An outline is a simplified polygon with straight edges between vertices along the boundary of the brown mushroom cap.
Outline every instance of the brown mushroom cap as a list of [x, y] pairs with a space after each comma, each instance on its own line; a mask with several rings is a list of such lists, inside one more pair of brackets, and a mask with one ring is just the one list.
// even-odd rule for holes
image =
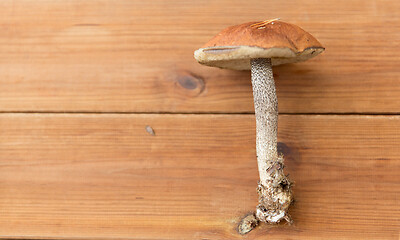
[[215, 67], [239, 70], [251, 70], [250, 59], [255, 58], [271, 58], [272, 65], [277, 65], [304, 61], [313, 57], [324, 51], [324, 47], [312, 35], [295, 25], [276, 20], [259, 22], [251, 22], [229, 27], [222, 31], [208, 42], [201, 48], [195, 51], [194, 56], [197, 61], [202, 64]]

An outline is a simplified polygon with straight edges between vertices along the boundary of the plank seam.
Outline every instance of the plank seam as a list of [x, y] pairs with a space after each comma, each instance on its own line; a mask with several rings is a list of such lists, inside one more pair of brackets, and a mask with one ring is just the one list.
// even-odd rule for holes
[[[133, 115], [151, 115], [158, 114], [181, 115], [254, 115], [254, 112], [167, 112], [169, 111], [161, 112], [120, 112], [106, 111], [102, 112], [90, 111], [0, 111], [0, 114], [72, 114], [70, 115], [77, 114], [86, 114], [91, 115], [95, 114], [104, 115], [110, 114]], [[288, 112], [279, 112], [279, 115], [324, 115], [328, 116], [332, 115], [333, 116], [337, 115], [362, 116], [370, 116], [368, 115], [377, 116], [400, 116], [400, 112], [391, 113], [381, 112], [364, 112], [360, 113], [352, 112], [347, 113], [333, 112], [311, 112], [313, 113], [301, 112], [294, 113]]]

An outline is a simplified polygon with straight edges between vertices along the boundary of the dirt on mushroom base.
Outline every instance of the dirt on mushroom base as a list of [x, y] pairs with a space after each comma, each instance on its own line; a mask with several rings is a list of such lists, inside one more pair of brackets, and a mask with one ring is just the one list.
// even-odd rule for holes
[[277, 224], [284, 219], [290, 224], [293, 222], [288, 212], [290, 206], [293, 201], [292, 183], [283, 171], [284, 166], [283, 161], [283, 155], [279, 154], [278, 161], [272, 163], [267, 170], [271, 178], [268, 182], [267, 186], [263, 186], [260, 182], [258, 185], [257, 190], [259, 197], [259, 202], [256, 213], [248, 214], [241, 219], [238, 228], [239, 233], [243, 235], [249, 232], [257, 226], [258, 226], [260, 222], [264, 222], [272, 224]]
[[259, 222], [255, 215], [255, 213], [249, 213], [243, 217], [238, 226], [238, 232], [242, 235], [246, 234], [256, 227], [257, 225], [258, 227]]
[[283, 171], [284, 165], [283, 155], [279, 155], [278, 161], [274, 161], [270, 162], [269, 167], [267, 171], [269, 178], [266, 185], [259, 183], [257, 190], [259, 197], [259, 204], [257, 208], [256, 216], [260, 221], [270, 223], [277, 223], [284, 219], [291, 224], [291, 220], [288, 213], [288, 209], [293, 201], [293, 193], [291, 187], [292, 183], [284, 173]]

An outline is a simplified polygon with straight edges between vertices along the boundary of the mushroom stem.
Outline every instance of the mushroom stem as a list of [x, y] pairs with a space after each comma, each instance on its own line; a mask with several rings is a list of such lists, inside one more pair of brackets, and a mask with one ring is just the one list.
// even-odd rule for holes
[[277, 139], [278, 105], [275, 86], [270, 58], [260, 58], [256, 59], [251, 59], [251, 72], [253, 91], [256, 122], [256, 143], [257, 157], [260, 180], [258, 187], [259, 201], [256, 214], [257, 218], [261, 221], [271, 223], [276, 223], [284, 219], [291, 221], [287, 211], [293, 198], [291, 188], [291, 184], [289, 180], [284, 174], [283, 156], [278, 156], [277, 147]]
[[260, 183], [263, 185], [267, 185], [268, 181], [271, 177], [267, 172], [267, 170], [273, 162], [276, 162], [278, 158], [277, 149], [277, 138], [278, 104], [271, 63], [271, 59], [266, 59], [260, 58], [260, 59], [251, 59], [251, 74], [253, 91], [256, 122], [256, 130], [257, 134], [256, 139], [256, 144], [258, 164], [260, 179]]

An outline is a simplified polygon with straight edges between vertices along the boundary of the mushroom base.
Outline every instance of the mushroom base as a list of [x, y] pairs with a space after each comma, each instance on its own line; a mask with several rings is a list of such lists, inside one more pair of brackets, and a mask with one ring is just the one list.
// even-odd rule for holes
[[259, 197], [259, 203], [257, 207], [256, 216], [259, 221], [269, 223], [279, 223], [283, 219], [290, 223], [293, 222], [292, 221], [288, 212], [289, 207], [293, 200], [293, 194], [291, 188], [292, 183], [290, 181], [283, 171], [284, 166], [283, 161], [283, 156], [279, 156], [277, 161], [268, 163], [269, 167], [267, 171], [270, 177], [267, 181], [265, 185], [259, 183], [257, 190]]

